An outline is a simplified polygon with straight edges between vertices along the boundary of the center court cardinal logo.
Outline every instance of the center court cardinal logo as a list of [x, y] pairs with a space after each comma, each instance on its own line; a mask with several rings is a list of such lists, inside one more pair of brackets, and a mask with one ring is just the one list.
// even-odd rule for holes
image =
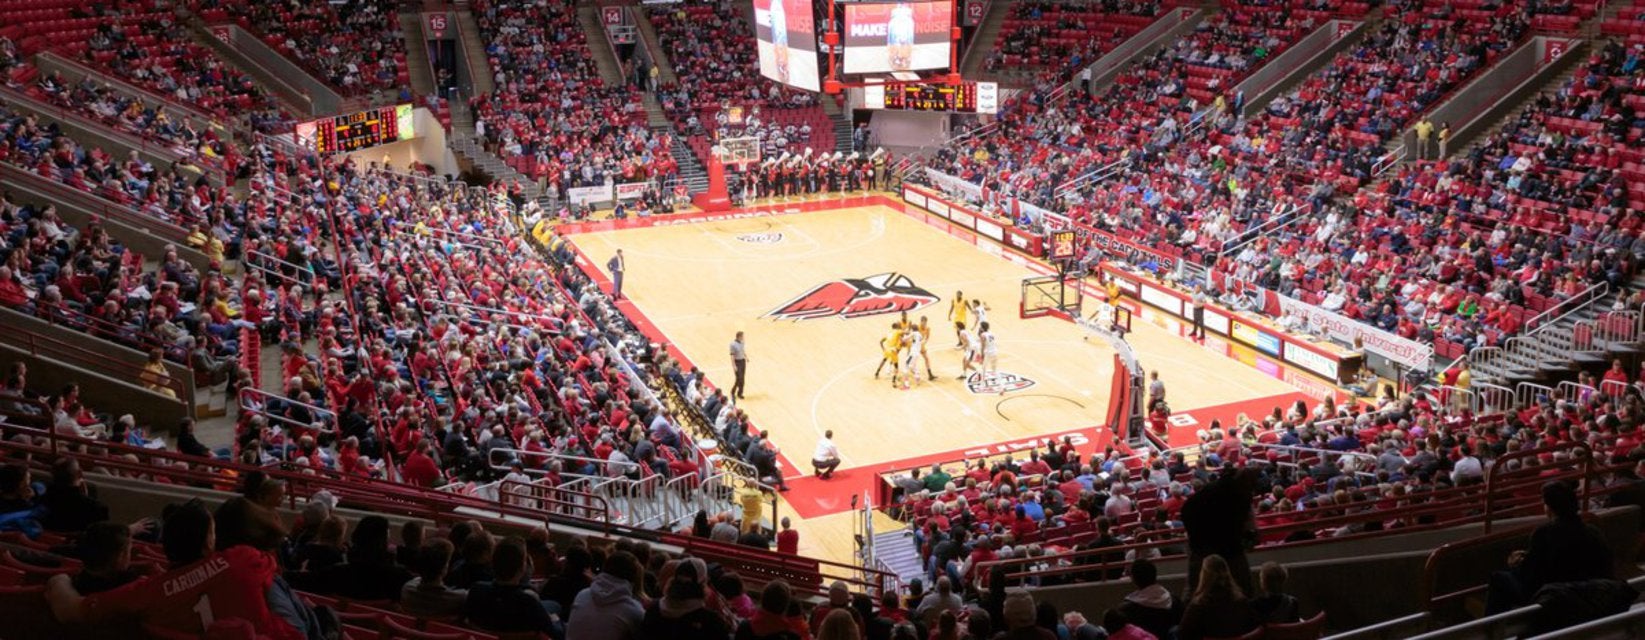
[[966, 381], [968, 390], [974, 394], [985, 395], [994, 395], [1023, 390], [1036, 385], [1035, 381], [1015, 374], [1004, 372], [983, 373], [979, 372], [970, 375]]
[[909, 277], [895, 273], [886, 273], [859, 279], [843, 279], [820, 285], [767, 313], [768, 317], [790, 320], [804, 320], [831, 317], [849, 319], [910, 311], [939, 301], [937, 296], [915, 285]]

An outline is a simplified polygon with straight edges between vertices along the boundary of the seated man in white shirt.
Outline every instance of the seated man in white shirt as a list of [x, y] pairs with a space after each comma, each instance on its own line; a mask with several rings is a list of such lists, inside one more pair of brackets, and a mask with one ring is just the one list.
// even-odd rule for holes
[[839, 452], [836, 445], [832, 441], [833, 432], [827, 429], [823, 438], [818, 442], [814, 451], [813, 460], [814, 473], [821, 479], [829, 479], [834, 471], [841, 463]]
[[1324, 309], [1334, 312], [1338, 312], [1345, 306], [1347, 299], [1339, 286], [1329, 291], [1320, 306]]

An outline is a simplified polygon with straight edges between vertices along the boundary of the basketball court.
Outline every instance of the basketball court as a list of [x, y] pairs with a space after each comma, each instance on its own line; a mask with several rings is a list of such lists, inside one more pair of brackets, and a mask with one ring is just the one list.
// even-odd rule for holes
[[[745, 409], [756, 428], [771, 432], [792, 491], [782, 494], [792, 514], [810, 520], [850, 510], [850, 497], [871, 493], [879, 472], [959, 459], [978, 452], [1017, 450], [1048, 438], [1074, 437], [1082, 451], [1101, 451], [1113, 438], [1103, 427], [1113, 367], [1113, 348], [1073, 323], [1054, 317], [1021, 319], [1018, 312], [1023, 279], [1048, 273], [1047, 267], [887, 197], [869, 196], [774, 204], [726, 213], [563, 225], [586, 269], [610, 287], [603, 266], [619, 247], [626, 256], [623, 309], [654, 339], [670, 344], [682, 361], [701, 368], [715, 385], [728, 390], [734, 378], [728, 352], [735, 333], [743, 330], [749, 358]], [[1146, 369], [1161, 371], [1173, 409], [1201, 429], [1213, 418], [1229, 423], [1239, 412], [1255, 416], [1303, 397], [1295, 387], [1139, 319], [1128, 338]], [[905, 307], [913, 321], [928, 317], [932, 336], [927, 350], [936, 381], [923, 380], [906, 390], [892, 387], [889, 365], [877, 380], [873, 374], [882, 357], [879, 342]], [[987, 316], [999, 343], [998, 375], [960, 379], [961, 357], [949, 313], [952, 298], [960, 291], [991, 306]], [[824, 430], [833, 430], [843, 463], [830, 480], [816, 479], [808, 461]]]

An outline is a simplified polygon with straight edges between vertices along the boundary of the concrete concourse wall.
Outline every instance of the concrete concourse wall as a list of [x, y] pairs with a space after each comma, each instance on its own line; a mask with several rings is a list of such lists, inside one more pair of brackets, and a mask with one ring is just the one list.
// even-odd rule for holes
[[[1266, 561], [1282, 562], [1289, 572], [1288, 591], [1299, 598], [1304, 616], [1326, 610], [1329, 629], [1355, 628], [1425, 610], [1423, 583], [1428, 557], [1438, 546], [1482, 535], [1482, 527], [1476, 524], [1447, 529], [1293, 547], [1258, 548], [1247, 555], [1253, 571]], [[1546, 521], [1539, 516], [1497, 522], [1494, 532], [1525, 528], [1525, 536], [1450, 554], [1439, 568], [1439, 591], [1455, 590], [1457, 584], [1483, 584], [1492, 570], [1503, 568], [1509, 550], [1527, 546], [1530, 528]], [[1133, 589], [1127, 580], [1035, 588], [1035, 599], [1054, 603], [1060, 611], [1081, 611], [1089, 619], [1099, 619], [1103, 611], [1116, 605]], [[1635, 507], [1597, 511], [1592, 518], [1610, 543], [1619, 571], [1633, 566], [1641, 516]], [[1175, 594], [1185, 593], [1186, 559], [1180, 558], [1159, 562], [1160, 582]]]

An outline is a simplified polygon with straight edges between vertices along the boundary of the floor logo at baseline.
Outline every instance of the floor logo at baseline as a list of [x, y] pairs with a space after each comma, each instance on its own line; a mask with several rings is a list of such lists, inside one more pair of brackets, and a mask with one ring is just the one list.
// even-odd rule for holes
[[771, 311], [766, 316], [781, 320], [805, 320], [832, 317], [848, 319], [910, 311], [935, 303], [939, 298], [928, 291], [915, 285], [909, 277], [896, 273], [886, 273], [863, 278], [852, 278], [833, 281], [817, 286]]
[[980, 372], [971, 374], [967, 379], [967, 387], [971, 393], [981, 395], [993, 395], [1022, 390], [1035, 386], [1036, 381], [1012, 373], [995, 371], [987, 374]]
[[736, 236], [738, 240], [745, 242], [756, 244], [777, 244], [784, 240], [784, 232], [764, 232], [762, 233], [754, 233], [744, 234]]

